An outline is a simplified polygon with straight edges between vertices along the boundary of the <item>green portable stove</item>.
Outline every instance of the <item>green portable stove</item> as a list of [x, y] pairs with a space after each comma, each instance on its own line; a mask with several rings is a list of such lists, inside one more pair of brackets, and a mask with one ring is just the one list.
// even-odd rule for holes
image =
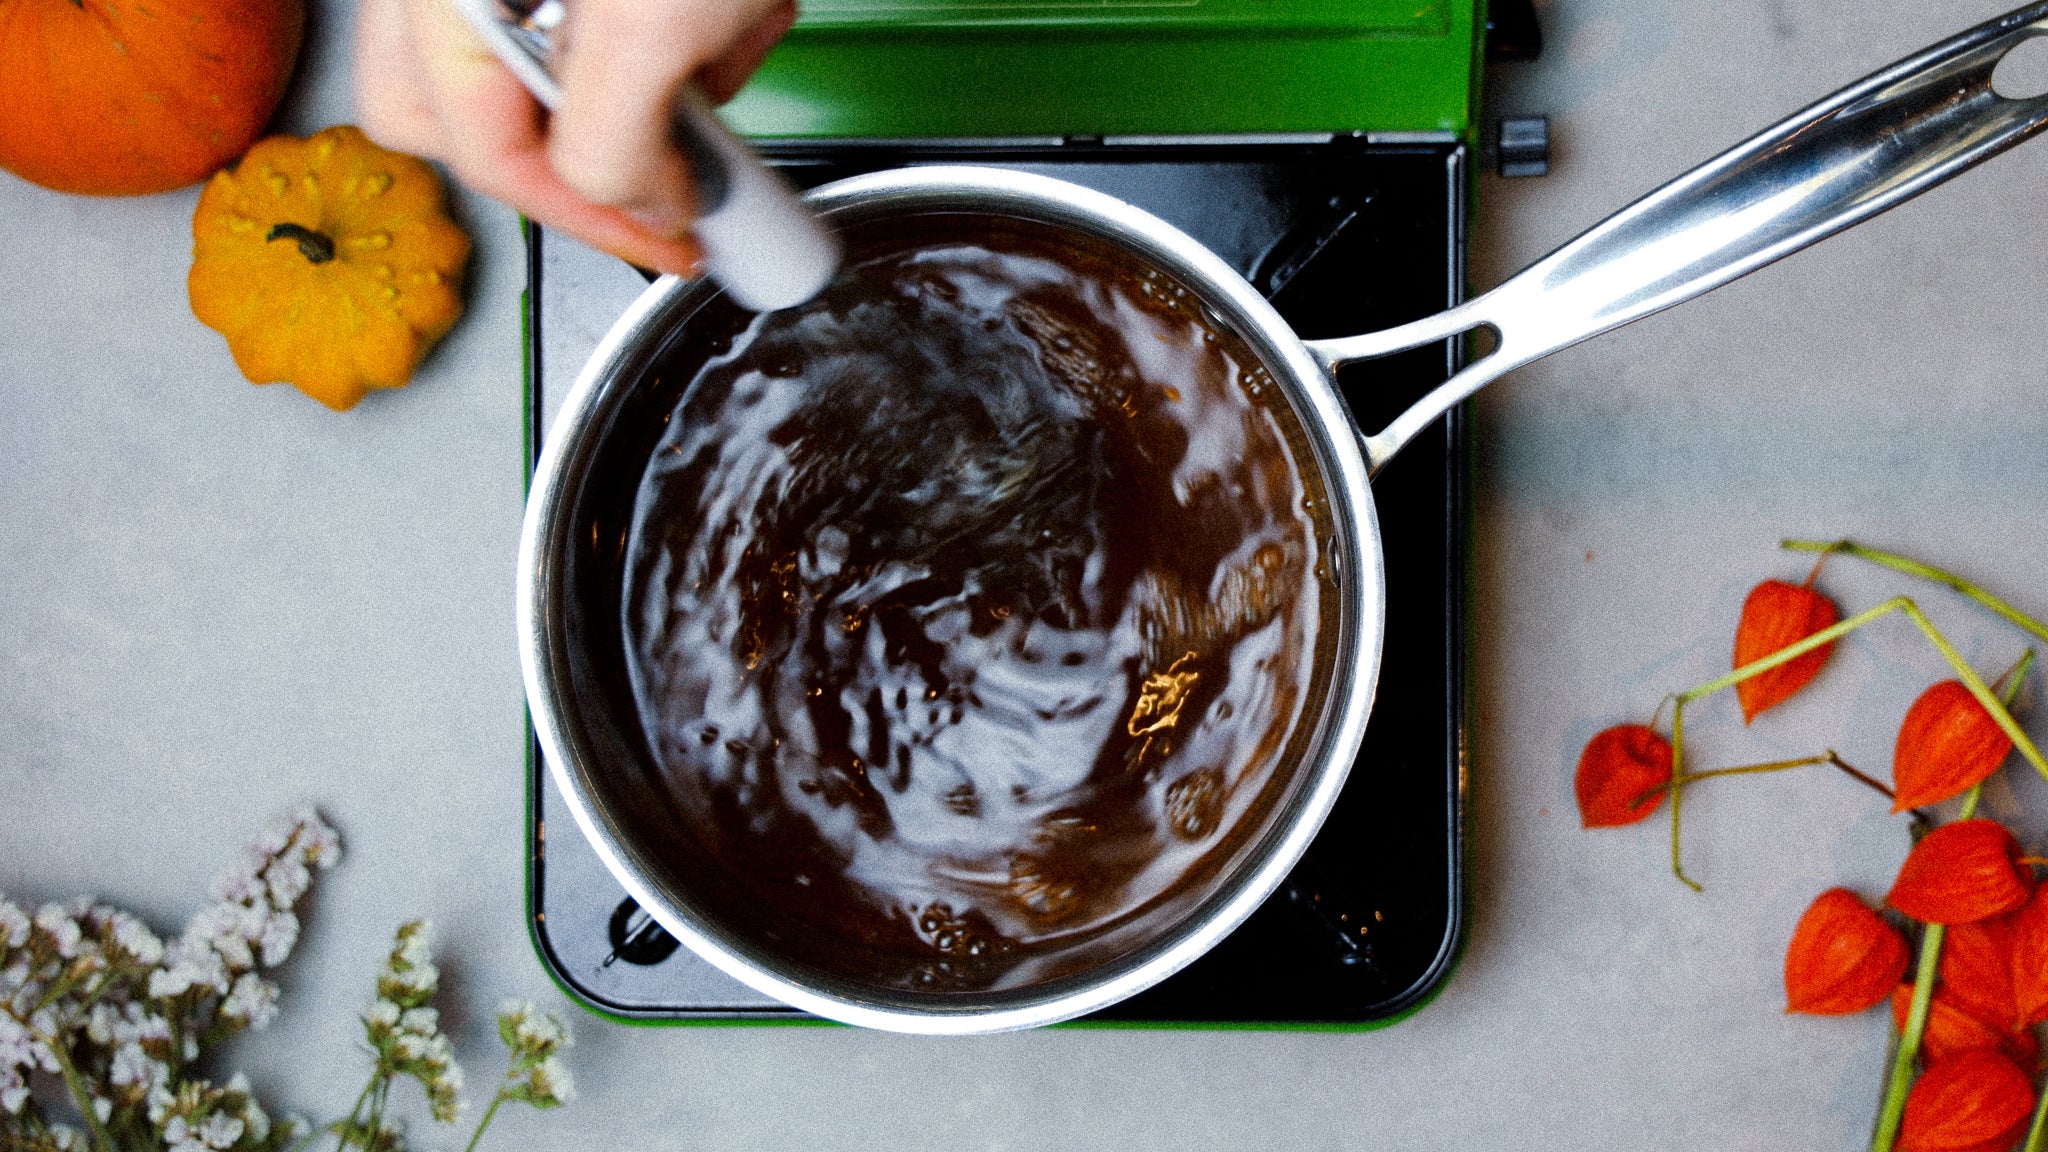
[[[1090, 186], [1145, 208], [1204, 242], [1249, 279], [1306, 339], [1370, 331], [1434, 313], [1462, 299], [1464, 231], [1485, 20], [1479, 0], [815, 0], [725, 117], [803, 187], [902, 164], [967, 163], [1019, 167]], [[1453, 966], [1463, 931], [1465, 429], [1456, 411], [1383, 471], [1375, 483], [1387, 568], [1388, 625], [1379, 698], [1339, 805], [1289, 880], [1227, 940], [1173, 978], [1089, 1020], [1133, 1025], [1372, 1026], [1421, 1005]], [[762, 996], [694, 957], [637, 908], [566, 819], [536, 749], [530, 764], [529, 916], [537, 951], [567, 993], [605, 1015], [663, 1021], [803, 1021], [811, 1018]], [[634, 268], [563, 238], [531, 228], [528, 341], [532, 444], [596, 343], [646, 283]], [[1363, 426], [1376, 428], [1457, 368], [1461, 349], [1452, 342], [1347, 369], [1339, 383]]]

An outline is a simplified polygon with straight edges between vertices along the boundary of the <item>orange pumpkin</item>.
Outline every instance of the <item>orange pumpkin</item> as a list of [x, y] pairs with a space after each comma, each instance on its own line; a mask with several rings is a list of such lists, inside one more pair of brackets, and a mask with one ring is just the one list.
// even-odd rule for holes
[[165, 191], [199, 181], [243, 152], [267, 124], [290, 76], [304, 28], [304, 0], [0, 0], [0, 165], [29, 181], [67, 193], [127, 195]]

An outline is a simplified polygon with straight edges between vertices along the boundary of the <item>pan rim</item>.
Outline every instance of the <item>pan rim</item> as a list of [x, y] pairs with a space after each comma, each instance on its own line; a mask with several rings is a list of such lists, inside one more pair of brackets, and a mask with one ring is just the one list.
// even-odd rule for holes
[[858, 994], [839, 981], [801, 981], [769, 967], [748, 947], [678, 909], [606, 806], [569, 730], [575, 709], [563, 669], [561, 567], [553, 546], [563, 538], [576, 467], [594, 454], [617, 380], [662, 340], [676, 318], [715, 290], [702, 283], [665, 277], [651, 285], [617, 321], [585, 365], [552, 426], [535, 467], [521, 534], [516, 602], [522, 675], [534, 730], [569, 812], [608, 870], [656, 921], [703, 959], [751, 988], [819, 1016], [882, 1030], [926, 1034], [992, 1033], [1055, 1023], [1107, 1006], [1164, 979], [1202, 954], [1249, 916], [1284, 879], [1327, 817], [1356, 757], [1377, 684], [1386, 617], [1380, 533], [1359, 433], [1332, 381], [1278, 314], [1228, 265], [1182, 231], [1121, 200], [1051, 177], [980, 166], [925, 166], [858, 176], [821, 187], [805, 197], [825, 215], [919, 209], [1003, 210], [1076, 228], [1113, 242], [1188, 284], [1250, 344], [1294, 404], [1332, 499], [1336, 538], [1327, 544], [1339, 572], [1338, 637], [1326, 697], [1301, 770], [1309, 776], [1274, 813], [1272, 825], [1209, 894], [1156, 940], [1074, 975], [983, 995]]

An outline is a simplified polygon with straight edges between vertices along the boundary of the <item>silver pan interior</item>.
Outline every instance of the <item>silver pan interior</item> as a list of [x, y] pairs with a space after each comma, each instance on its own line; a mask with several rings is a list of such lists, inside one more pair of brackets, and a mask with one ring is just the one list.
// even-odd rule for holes
[[1085, 1014], [1150, 986], [1187, 964], [1238, 925], [1283, 879], [1332, 806], [1360, 744], [1376, 681], [1385, 612], [1379, 534], [1358, 433], [1333, 385], [1271, 308], [1219, 259], [1179, 231], [1120, 201], [1053, 179], [993, 169], [931, 166], [859, 177], [820, 188], [809, 199], [842, 229], [933, 213], [998, 215], [1070, 229], [1080, 238], [1107, 244], [1192, 291], [1213, 322], [1243, 342], [1267, 370], [1296, 415], [1330, 506], [1331, 538], [1321, 542], [1337, 604], [1318, 648], [1319, 702], [1290, 749], [1284, 784], [1213, 878], [1110, 948], [1097, 948], [1086, 965], [1049, 977], [970, 990], [928, 991], [823, 971], [780, 954], [773, 941], [715, 908], [685, 850], [658, 824], [654, 770], [621, 687], [616, 638], [604, 635], [604, 598], [623, 565], [619, 478], [645, 464], [650, 371], [717, 290], [707, 283], [666, 278], [651, 286], [602, 342], [567, 399], [537, 465], [523, 531], [517, 593], [522, 665], [534, 726], [568, 809], [614, 875], [645, 909], [696, 953], [750, 986], [818, 1015], [864, 1026], [916, 1033], [982, 1033], [1037, 1026]]

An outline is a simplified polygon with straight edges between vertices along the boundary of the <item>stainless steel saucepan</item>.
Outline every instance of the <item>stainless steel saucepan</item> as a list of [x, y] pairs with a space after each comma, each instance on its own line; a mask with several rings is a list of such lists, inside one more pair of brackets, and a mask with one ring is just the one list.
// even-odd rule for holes
[[[1993, 90], [1992, 71], [2016, 44], [2048, 33], [2048, 1], [1971, 29], [1843, 90], [1652, 193], [1484, 295], [1439, 315], [1376, 334], [1303, 342], [1259, 295], [1216, 256], [1162, 221], [1112, 198], [1052, 179], [992, 169], [933, 166], [840, 181], [810, 194], [811, 205], [842, 231], [934, 212], [1017, 218], [1119, 250], [1134, 266], [1178, 283], [1257, 357], [1304, 427], [1336, 529], [1324, 552], [1339, 590], [1333, 642], [1322, 647], [1324, 691], [1275, 799], [1221, 868], [1164, 921], [1113, 953], [1045, 980], [937, 992], [819, 971], [778, 952], [775, 941], [715, 911], [660, 813], [662, 783], [637, 730], [617, 637], [624, 529], [657, 426], [669, 411], [649, 402], [654, 364], [719, 292], [715, 285], [667, 278], [650, 287], [598, 347], [551, 430], [532, 487], [520, 553], [518, 604], [522, 664], [534, 725], [569, 810], [614, 875], [656, 920], [704, 958], [754, 988], [818, 1015], [877, 1028], [926, 1033], [977, 1033], [1029, 1027], [1078, 1016], [1137, 992], [1184, 966], [1240, 923], [1281, 881], [1320, 826], [1358, 749], [1375, 688], [1385, 613], [1379, 533], [1369, 479], [1419, 431], [1489, 381], [1522, 364], [1700, 294], [1896, 204], [2029, 137], [2048, 123], [2048, 95], [2008, 99]], [[1478, 328], [1494, 333], [1494, 348], [1376, 433], [1357, 430], [1333, 382], [1337, 366], [1452, 338]]]

